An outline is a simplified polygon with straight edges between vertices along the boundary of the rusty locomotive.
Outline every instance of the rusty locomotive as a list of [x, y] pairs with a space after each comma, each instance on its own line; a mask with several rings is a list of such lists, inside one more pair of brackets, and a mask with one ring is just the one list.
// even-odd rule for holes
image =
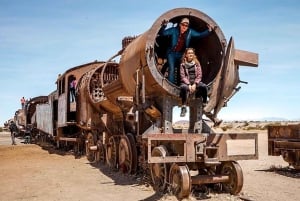
[[268, 155], [275, 156], [279, 156], [281, 155], [284, 160], [285, 161], [298, 170], [300, 169], [300, 124], [291, 124], [287, 125], [269, 125], [268, 128]]
[[[201, 11], [190, 8], [178, 8], [166, 12], [159, 17], [147, 31], [139, 36], [123, 38], [121, 50], [105, 62], [97, 61], [75, 67], [58, 76], [57, 83], [57, 89], [47, 96], [34, 99], [27, 104], [26, 120], [28, 124], [33, 125], [40, 135], [51, 136], [58, 148], [71, 144], [78, 154], [86, 153], [88, 160], [102, 162], [125, 173], [133, 174], [139, 172], [149, 173], [152, 179], [153, 187], [158, 191], [163, 191], [168, 188], [179, 198], [188, 197], [193, 187], [213, 183], [220, 183], [226, 191], [232, 194], [237, 194], [241, 191], [243, 184], [243, 172], [236, 160], [258, 159], [257, 140], [257, 133], [218, 133], [202, 116], [206, 116], [216, 125], [221, 121], [216, 117], [221, 109], [240, 88], [239, 66], [258, 66], [258, 54], [246, 51], [235, 49], [233, 38], [227, 42], [222, 31], [215, 21]], [[180, 105], [179, 92], [179, 87], [169, 82], [160, 70], [164, 57], [162, 53], [168, 40], [158, 34], [163, 19], [177, 25], [182, 17], [188, 17], [194, 30], [202, 31], [208, 24], [214, 28], [213, 32], [208, 37], [198, 40], [192, 41], [192, 46], [196, 51], [197, 56], [200, 60], [203, 71], [203, 82], [209, 86], [209, 102], [204, 108], [201, 103], [202, 99], [189, 97], [189, 124], [187, 128], [173, 127], [174, 107]], [[76, 79], [77, 83], [75, 100], [71, 101], [70, 82]], [[119, 63], [113, 60], [119, 56]]]

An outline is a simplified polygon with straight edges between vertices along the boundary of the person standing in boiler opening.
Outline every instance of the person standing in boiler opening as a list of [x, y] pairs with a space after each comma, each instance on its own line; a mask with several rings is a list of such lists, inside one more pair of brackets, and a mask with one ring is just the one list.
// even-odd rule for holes
[[180, 77], [181, 81], [180, 88], [180, 96], [182, 100], [182, 105], [181, 112], [180, 116], [183, 117], [185, 116], [187, 111], [186, 106], [187, 100], [189, 95], [195, 93], [195, 97], [197, 98], [202, 97], [202, 101], [205, 106], [207, 102], [207, 85], [202, 82], [201, 83], [202, 77], [202, 71], [200, 63], [197, 58], [197, 57], [193, 48], [187, 48], [182, 59], [182, 62], [180, 66]]
[[26, 100], [25, 99], [23, 96], [20, 101], [21, 101], [21, 105], [22, 109], [24, 109]]
[[73, 78], [70, 84], [70, 88], [71, 102], [73, 102], [77, 99], [75, 99], [76, 83], [76, 78]]
[[212, 30], [211, 26], [207, 25], [208, 29], [202, 32], [198, 32], [190, 27], [190, 22], [188, 18], [183, 18], [179, 24], [179, 26], [169, 28], [165, 29], [167, 25], [168, 22], [164, 20], [162, 23], [162, 26], [159, 32], [159, 35], [166, 36], [170, 36], [171, 38], [171, 44], [167, 49], [168, 74], [168, 79], [171, 83], [176, 84], [175, 81], [175, 77], [177, 77], [175, 74], [175, 70], [176, 66], [178, 68], [180, 64], [183, 53], [184, 52], [186, 48], [190, 47], [190, 44], [191, 38], [202, 38], [208, 36]]

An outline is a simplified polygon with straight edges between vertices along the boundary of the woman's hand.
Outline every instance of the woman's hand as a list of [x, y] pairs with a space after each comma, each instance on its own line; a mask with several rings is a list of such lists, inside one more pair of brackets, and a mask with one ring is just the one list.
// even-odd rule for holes
[[190, 93], [194, 93], [196, 90], [196, 84], [192, 84], [194, 85], [189, 85], [189, 87]]

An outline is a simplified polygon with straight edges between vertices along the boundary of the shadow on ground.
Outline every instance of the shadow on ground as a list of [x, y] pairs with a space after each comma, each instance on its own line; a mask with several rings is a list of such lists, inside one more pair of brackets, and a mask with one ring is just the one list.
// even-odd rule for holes
[[280, 175], [293, 178], [300, 178], [300, 170], [295, 169], [288, 166], [286, 167], [280, 167], [282, 166], [277, 167], [273, 166], [275, 167], [270, 167], [269, 169], [259, 170], [255, 170], [258, 171], [269, 172], [273, 172]]

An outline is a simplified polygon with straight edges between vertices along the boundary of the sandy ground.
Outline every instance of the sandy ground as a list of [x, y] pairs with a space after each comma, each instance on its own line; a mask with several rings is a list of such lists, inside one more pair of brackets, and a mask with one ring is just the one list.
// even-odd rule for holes
[[[160, 200], [177, 200], [174, 196], [168, 195], [158, 195], [149, 187], [140, 183], [138, 178], [111, 171], [104, 165], [95, 165], [88, 162], [85, 157], [75, 159], [73, 155], [60, 152], [54, 152], [49, 149], [44, 149], [37, 145], [31, 144], [24, 144], [22, 139], [17, 139], [17, 145], [12, 147], [9, 133], [3, 132], [0, 135], [0, 201], [73, 201], [94, 201], [96, 200], [111, 201]], [[259, 131], [259, 160], [243, 161], [239, 161], [244, 173], [244, 185], [242, 191], [239, 196], [233, 196], [226, 194], [211, 193], [204, 199], [209, 201], [224, 200], [258, 200], [287, 201], [300, 200], [300, 173], [288, 168], [288, 164], [283, 161], [281, 157], [267, 156], [267, 136], [266, 131]], [[198, 198], [191, 196], [187, 200], [200, 200], [205, 197]]]

